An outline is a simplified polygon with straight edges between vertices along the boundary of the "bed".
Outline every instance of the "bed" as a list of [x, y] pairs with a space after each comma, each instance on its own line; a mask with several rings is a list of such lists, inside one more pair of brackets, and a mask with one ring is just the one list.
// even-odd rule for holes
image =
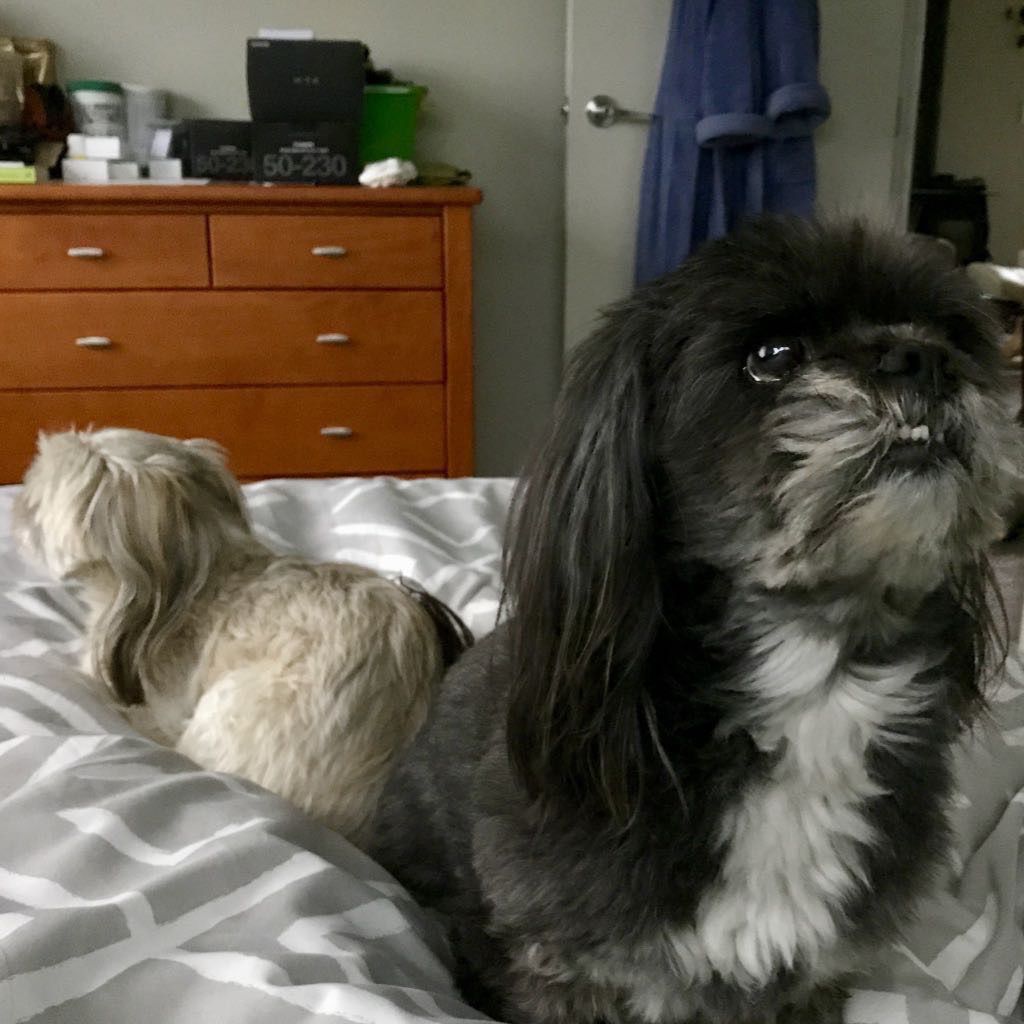
[[[76, 671], [83, 611], [75, 592], [25, 563], [12, 546], [8, 519], [16, 487], [0, 488], [0, 1022], [95, 1024], [124, 1021], [304, 1024], [337, 1020], [369, 1024], [481, 1020], [454, 989], [441, 928], [378, 865], [280, 800], [248, 783], [207, 772], [135, 734]], [[956, 855], [903, 942], [890, 949], [850, 1002], [846, 1018], [854, 1024], [970, 1024], [1019, 1019], [1024, 961], [1024, 666], [1014, 654], [998, 681], [992, 723], [977, 729], [960, 751]], [[266, 481], [245, 488], [257, 530], [272, 546], [321, 558], [347, 559], [417, 579], [455, 607], [479, 637], [490, 629], [499, 610], [500, 550], [511, 484], [509, 480], [372, 480]]]

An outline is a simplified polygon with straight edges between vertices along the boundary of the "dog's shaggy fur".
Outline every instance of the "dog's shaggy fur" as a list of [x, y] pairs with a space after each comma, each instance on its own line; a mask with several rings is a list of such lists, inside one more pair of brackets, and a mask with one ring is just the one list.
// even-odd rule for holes
[[54, 574], [81, 582], [89, 610], [85, 670], [106, 684], [139, 729], [210, 769], [239, 774], [283, 796], [363, 845], [368, 841], [370, 820], [393, 760], [419, 730], [443, 672], [442, 646], [428, 599], [361, 567], [348, 564], [314, 564], [295, 557], [279, 557], [255, 538], [246, 517], [241, 492], [216, 446], [204, 440], [182, 441], [129, 429], [43, 435], [15, 506], [15, 528], [25, 546], [41, 558]]
[[989, 640], [986, 548], [999, 534], [1008, 481], [1020, 462], [1019, 438], [997, 400], [998, 352], [994, 324], [964, 278], [933, 263], [914, 243], [863, 229], [768, 219], [708, 245], [679, 269], [620, 304], [573, 360], [551, 426], [518, 497], [506, 563], [512, 618], [449, 673], [436, 709], [385, 791], [375, 854], [423, 900], [448, 915], [465, 993], [499, 1018], [519, 1022], [699, 1022], [705, 1024], [840, 1022], [845, 982], [873, 949], [896, 935], [946, 849], [951, 746], [977, 709]]

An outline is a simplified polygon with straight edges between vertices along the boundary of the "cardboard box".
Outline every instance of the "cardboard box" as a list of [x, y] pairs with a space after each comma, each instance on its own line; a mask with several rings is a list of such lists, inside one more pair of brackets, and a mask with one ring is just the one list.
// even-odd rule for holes
[[358, 125], [349, 123], [328, 122], [314, 125], [282, 123], [257, 123], [253, 125], [253, 153], [257, 180], [313, 184], [356, 184], [360, 168], [358, 152]]
[[366, 48], [361, 42], [326, 40], [248, 39], [247, 44], [247, 81], [251, 116], [255, 122], [284, 123], [306, 123], [343, 122], [358, 125], [361, 121], [365, 70]]
[[252, 124], [246, 121], [192, 119], [185, 121], [175, 130], [173, 154], [181, 160], [191, 176], [219, 180], [236, 180], [251, 181], [254, 177], [252, 146]]

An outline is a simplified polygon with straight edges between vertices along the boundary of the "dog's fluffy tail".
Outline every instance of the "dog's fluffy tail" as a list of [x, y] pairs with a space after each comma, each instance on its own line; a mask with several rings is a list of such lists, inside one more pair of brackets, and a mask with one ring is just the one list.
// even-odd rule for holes
[[400, 577], [397, 582], [402, 589], [418, 602], [429, 617], [436, 631], [440, 645], [443, 664], [448, 668], [474, 643], [474, 636], [459, 615], [443, 602], [426, 591], [419, 584], [404, 577]]

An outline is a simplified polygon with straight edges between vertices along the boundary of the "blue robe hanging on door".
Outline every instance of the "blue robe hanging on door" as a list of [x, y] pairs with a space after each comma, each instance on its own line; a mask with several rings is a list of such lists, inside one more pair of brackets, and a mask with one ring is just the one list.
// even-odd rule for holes
[[636, 277], [638, 284], [676, 267], [700, 241], [730, 232], [743, 217], [765, 211], [811, 214], [815, 191], [813, 131], [829, 114], [829, 98], [817, 79], [818, 47], [817, 3], [810, 0], [674, 0], [668, 42], [646, 153], [637, 234]]

